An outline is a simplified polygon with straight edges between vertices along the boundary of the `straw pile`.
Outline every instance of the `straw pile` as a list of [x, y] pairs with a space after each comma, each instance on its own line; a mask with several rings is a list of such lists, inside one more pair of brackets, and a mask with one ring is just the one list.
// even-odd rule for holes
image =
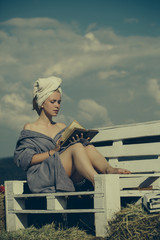
[[5, 227], [5, 217], [4, 202], [4, 193], [0, 192], [0, 231], [4, 229]]
[[108, 229], [109, 237], [106, 238], [109, 240], [124, 240], [128, 239], [133, 240], [156, 240], [160, 239], [160, 213], [155, 214], [150, 214], [145, 211], [142, 207], [142, 205], [139, 205], [131, 204], [116, 214], [115, 219], [109, 223]]

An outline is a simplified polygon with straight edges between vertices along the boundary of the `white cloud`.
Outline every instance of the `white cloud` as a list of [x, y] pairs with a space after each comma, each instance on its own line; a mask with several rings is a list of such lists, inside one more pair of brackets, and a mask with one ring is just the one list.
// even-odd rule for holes
[[64, 114], [66, 115], [61, 114], [57, 116], [55, 120], [54, 118], [55, 122], [61, 122], [66, 124], [66, 126], [70, 126], [69, 125], [75, 118], [69, 115]]
[[22, 129], [25, 123], [28, 122], [32, 121], [35, 118], [33, 113], [31, 113], [32, 106], [26, 102], [22, 96], [18, 96], [14, 94], [8, 94], [3, 97], [0, 104], [1, 115], [0, 116], [0, 122], [4, 124], [5, 123], [7, 127], [11, 128], [12, 129], [18, 129], [18, 130]]
[[116, 98], [118, 102], [126, 104], [124, 103], [126, 103], [130, 102], [134, 100], [136, 95], [134, 90], [127, 89], [126, 91], [125, 88], [123, 92], [122, 90], [119, 94], [117, 94]]
[[65, 77], [65, 79], [72, 79], [76, 80], [76, 77], [92, 71], [96, 71], [110, 75], [113, 68], [117, 71], [116, 68], [122, 65], [122, 69], [117, 70], [119, 73], [125, 71], [124, 66], [127, 68], [132, 64], [135, 68], [139, 66], [140, 62], [138, 59], [139, 57], [144, 64], [145, 69], [149, 63], [145, 64], [146, 57], [159, 56], [160, 54], [160, 42], [158, 38], [136, 37], [123, 37], [115, 34], [112, 29], [101, 29], [87, 33], [85, 36], [76, 33], [72, 27], [53, 19], [43, 18], [36, 18], [32, 19], [12, 19], [2, 23], [3, 27], [6, 25], [12, 27], [9, 34], [2, 32], [0, 35], [1, 42], [0, 47], [1, 55], [0, 59], [3, 64], [3, 72], [8, 71], [8, 67], [14, 67], [14, 71], [6, 74], [15, 79], [18, 72], [18, 80], [30, 81], [38, 76], [47, 76], [53, 74], [57, 74]]
[[111, 77], [116, 77], [120, 78], [125, 76], [127, 74], [126, 71], [120, 70], [122, 71], [113, 70], [111, 71], [100, 71], [98, 74], [98, 78], [101, 80], [105, 80]]
[[27, 18], [26, 19], [24, 18], [14, 18], [12, 19], [11, 19], [7, 21], [1, 23], [0, 25], [5, 26], [5, 25], [7, 26], [11, 26], [23, 28], [30, 27], [28, 28], [33, 28], [37, 27], [41, 28], [48, 27], [46, 28], [51, 27], [54, 25], [58, 26], [62, 26], [59, 21], [55, 20], [56, 19], [44, 18], [29, 18], [31, 19]]
[[81, 54], [75, 54], [75, 56], [71, 57], [69, 55], [68, 59], [65, 59], [54, 64], [49, 66], [46, 70], [44, 74], [46, 76], [54, 74], [64, 76], [64, 78], [69, 80], [74, 79], [76, 82], [76, 77], [77, 77], [87, 72], [92, 70], [96, 64], [92, 58], [91, 56], [86, 56], [86, 58]]
[[100, 51], [105, 51], [112, 50], [113, 48], [113, 46], [108, 44], [104, 44], [99, 41], [94, 35], [92, 32], [90, 32], [86, 34], [85, 37], [88, 40], [86, 41], [85, 42], [83, 48], [84, 51], [86, 52], [91, 51], [95, 52]]
[[160, 85], [157, 79], [150, 79], [148, 82], [148, 89], [149, 93], [155, 100], [159, 105], [160, 103]]
[[13, 107], [17, 109], [16, 110], [20, 109], [24, 109], [26, 105], [25, 101], [20, 98], [21, 97], [14, 95], [16, 94], [13, 94], [9, 95], [5, 95], [2, 99], [3, 104], [4, 104], [8, 107], [6, 108], [10, 107], [12, 109]]
[[108, 112], [106, 108], [99, 104], [94, 101], [95, 100], [89, 99], [83, 99], [79, 101], [78, 108], [78, 119], [85, 124], [89, 124], [92, 126], [98, 126], [100, 127], [105, 126], [113, 124], [112, 123], [108, 115]]
[[58, 75], [56, 74], [60, 75], [63, 75], [63, 69], [62, 64], [58, 63], [59, 64], [56, 64], [47, 68], [44, 74], [44, 76]]
[[[87, 128], [93, 128], [104, 127], [110, 125], [112, 125], [112, 122], [108, 114], [108, 109], [103, 106], [99, 104], [95, 101], [91, 99], [81, 99], [76, 105], [76, 107], [72, 113], [70, 115], [68, 111], [64, 111], [65, 113], [59, 114], [54, 121], [64, 122], [67, 126], [68, 125], [75, 119], [83, 126]], [[69, 99], [65, 95], [65, 99], [71, 107], [73, 104], [73, 100]]]
[[0, 58], [0, 64], [5, 64], [16, 63], [17, 61], [18, 60], [10, 56], [5, 56], [5, 58], [1, 57]]

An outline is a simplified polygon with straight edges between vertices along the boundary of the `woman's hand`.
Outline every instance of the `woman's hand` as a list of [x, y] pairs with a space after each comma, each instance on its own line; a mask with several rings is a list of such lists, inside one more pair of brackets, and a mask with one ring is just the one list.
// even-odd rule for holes
[[54, 149], [52, 150], [50, 150], [50, 155], [53, 155], [54, 153], [59, 151], [61, 147], [61, 138], [57, 140], [59, 141], [56, 142], [56, 145]]
[[[81, 133], [80, 136], [77, 134], [73, 137], [72, 136], [72, 140], [70, 140], [71, 144], [73, 142], [77, 142], [84, 138], [83, 133]], [[90, 138], [87, 138], [88, 141]]]
[[61, 138], [57, 140], [59, 141], [56, 142], [56, 146], [54, 150], [57, 151], [59, 151], [61, 147]]
[[35, 154], [32, 158], [31, 165], [33, 165], [38, 164], [42, 162], [46, 159], [51, 156], [53, 156], [54, 153], [59, 151], [61, 147], [61, 137], [56, 143], [56, 144], [55, 148], [49, 151], [43, 153], [37, 154]]

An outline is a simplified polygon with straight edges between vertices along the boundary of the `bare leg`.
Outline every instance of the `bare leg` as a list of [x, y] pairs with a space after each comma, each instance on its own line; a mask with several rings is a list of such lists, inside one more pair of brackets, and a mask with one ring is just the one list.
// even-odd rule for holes
[[93, 145], [89, 145], [86, 147], [86, 151], [89, 158], [93, 167], [99, 172], [97, 173], [108, 174], [127, 174], [132, 173], [128, 170], [119, 168], [115, 168], [110, 165], [100, 152], [99, 153]]
[[68, 148], [62, 153], [60, 154], [60, 158], [63, 166], [65, 170], [67, 175], [70, 177], [76, 172], [78, 172], [80, 176], [82, 176], [86, 178], [90, 181], [91, 181], [94, 186], [94, 175], [97, 174], [92, 164], [84, 146], [80, 143], [75, 143], [77, 144], [72, 145]]
[[111, 167], [111, 166], [103, 156], [102, 154], [101, 156], [101, 153], [97, 151], [95, 147], [93, 145], [89, 145], [85, 147], [87, 154], [94, 168], [100, 173], [106, 174], [107, 173], [111, 173], [113, 169], [113, 167]]

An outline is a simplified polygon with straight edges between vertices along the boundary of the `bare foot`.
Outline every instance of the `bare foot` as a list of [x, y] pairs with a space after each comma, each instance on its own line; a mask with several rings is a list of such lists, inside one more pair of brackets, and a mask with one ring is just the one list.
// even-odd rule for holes
[[107, 173], [110, 174], [129, 174], [132, 172], [126, 169], [116, 168], [110, 167], [109, 169], [108, 167]]
[[116, 171], [117, 174], [131, 174], [131, 171], [130, 171], [126, 169], [117, 168]]

